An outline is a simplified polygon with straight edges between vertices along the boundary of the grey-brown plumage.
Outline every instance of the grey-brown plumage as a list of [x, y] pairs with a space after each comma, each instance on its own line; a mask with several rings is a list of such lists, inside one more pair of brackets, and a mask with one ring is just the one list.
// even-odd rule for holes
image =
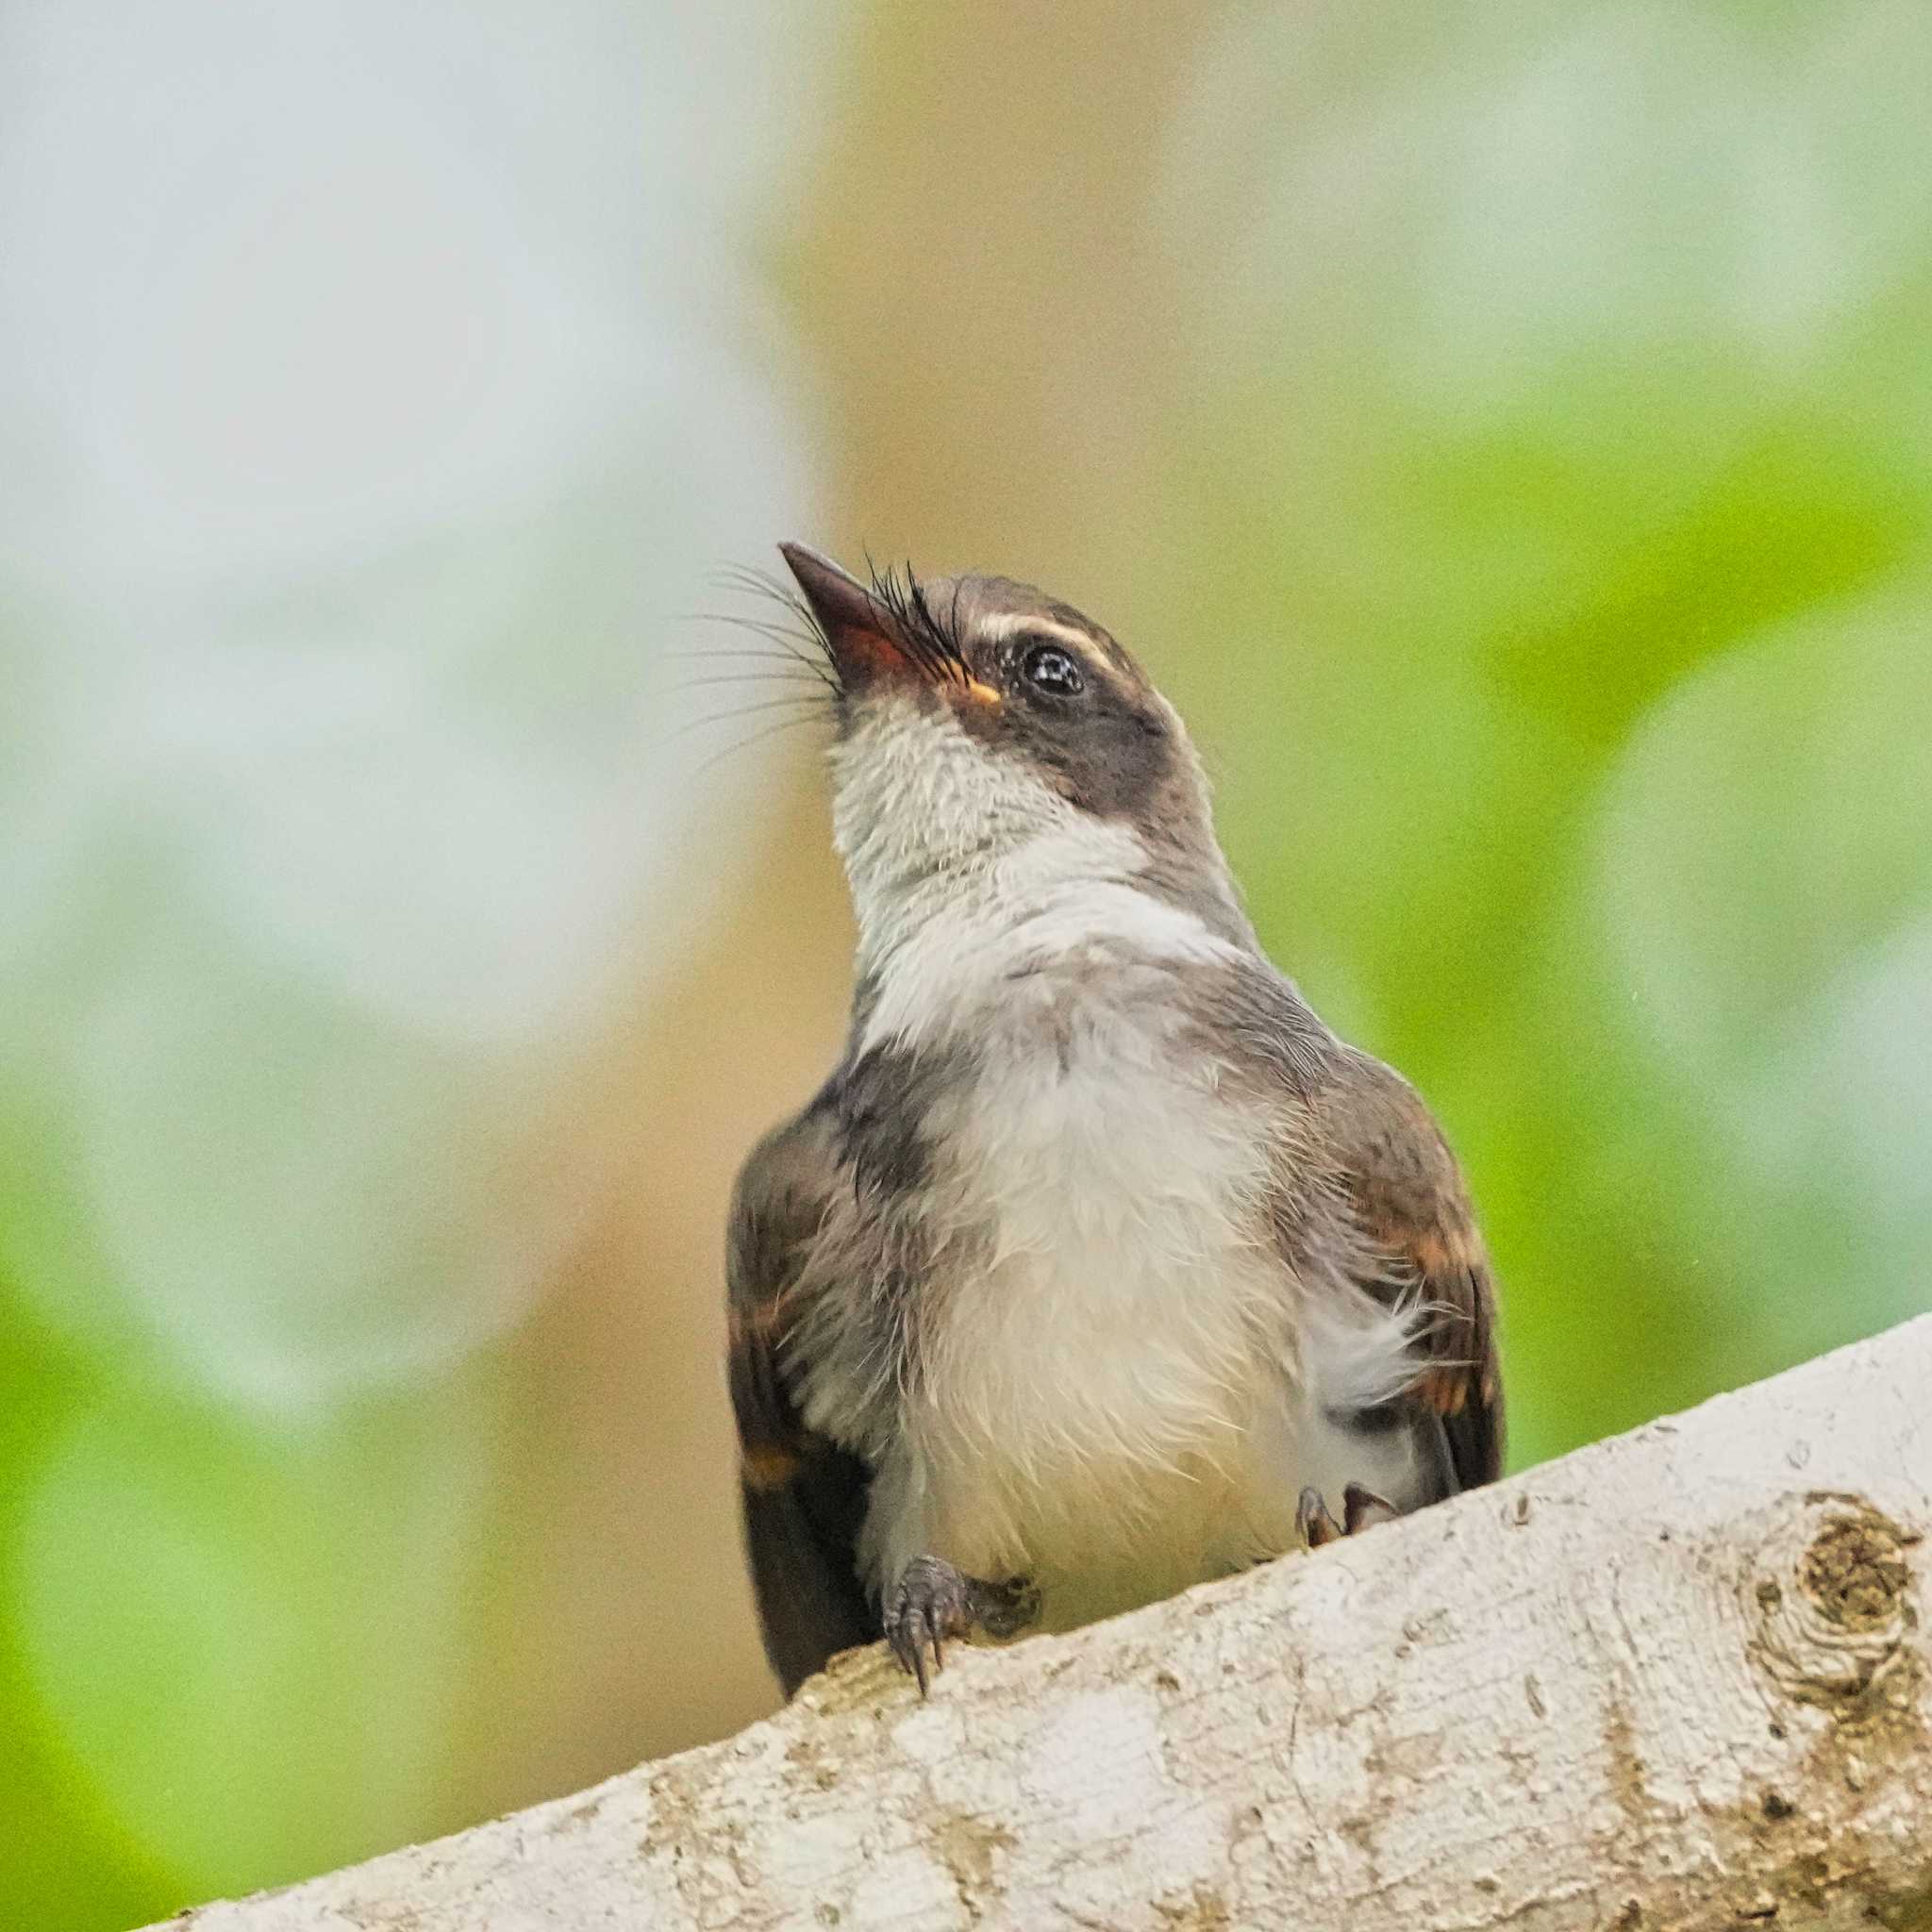
[[1493, 1479], [1504, 1451], [1491, 1272], [1456, 1162], [1419, 1097], [1395, 1073], [1335, 1038], [1259, 950], [1213, 836], [1201, 774], [1179, 720], [1117, 642], [1072, 608], [1000, 577], [862, 585], [808, 551], [786, 548], [836, 685], [835, 825], [859, 919], [859, 975], [845, 1056], [811, 1104], [753, 1152], [735, 1192], [728, 1252], [731, 1389], [741, 1443], [747, 1541], [768, 1654], [788, 1692], [837, 1650], [885, 1635], [923, 1686], [946, 1637], [1081, 1623], [1328, 1534], [1324, 1497], [1350, 1489], [1350, 1526]]

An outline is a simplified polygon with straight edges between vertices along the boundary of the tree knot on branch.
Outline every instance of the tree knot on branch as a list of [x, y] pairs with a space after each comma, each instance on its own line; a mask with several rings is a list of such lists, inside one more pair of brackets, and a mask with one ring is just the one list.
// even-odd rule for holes
[[1918, 1623], [1909, 1550], [1919, 1540], [1858, 1495], [1814, 1491], [1786, 1500], [1755, 1564], [1750, 1596], [1756, 1629], [1752, 1649], [1756, 1661], [1786, 1698], [1828, 1710], [1841, 1724], [1881, 1720], [1915, 1705], [1914, 1687], [1892, 1683], [1893, 1667], [1912, 1661], [1907, 1640]]

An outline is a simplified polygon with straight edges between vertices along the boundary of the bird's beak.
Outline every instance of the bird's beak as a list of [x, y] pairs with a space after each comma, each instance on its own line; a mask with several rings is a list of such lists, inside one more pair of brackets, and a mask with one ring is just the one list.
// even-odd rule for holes
[[834, 670], [844, 691], [852, 691], [879, 675], [907, 675], [914, 669], [913, 660], [900, 642], [892, 617], [866, 587], [831, 559], [804, 544], [787, 541], [778, 547], [825, 640]]

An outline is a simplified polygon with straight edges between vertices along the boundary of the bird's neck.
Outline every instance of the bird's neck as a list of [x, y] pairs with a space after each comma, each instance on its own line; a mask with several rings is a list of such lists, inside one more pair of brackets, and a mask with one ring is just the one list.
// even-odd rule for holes
[[1103, 995], [1109, 970], [1228, 961], [1249, 942], [1220, 915], [1231, 903], [1214, 881], [1198, 907], [1151, 866], [1146, 847], [1131, 830], [1097, 822], [1042, 833], [1003, 853], [987, 853], [973, 862], [852, 884], [859, 929], [855, 1028], [862, 1041], [932, 1038], [974, 1022], [1022, 984], [1078, 977]]

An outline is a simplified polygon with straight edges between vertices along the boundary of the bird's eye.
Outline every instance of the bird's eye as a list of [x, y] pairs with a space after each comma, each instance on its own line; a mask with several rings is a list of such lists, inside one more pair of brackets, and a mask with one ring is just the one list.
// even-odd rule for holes
[[1054, 644], [1038, 644], [1028, 651], [1023, 661], [1023, 673], [1028, 683], [1038, 690], [1055, 696], [1069, 697], [1076, 695], [1084, 689], [1084, 680], [1078, 665], [1068, 651]]

